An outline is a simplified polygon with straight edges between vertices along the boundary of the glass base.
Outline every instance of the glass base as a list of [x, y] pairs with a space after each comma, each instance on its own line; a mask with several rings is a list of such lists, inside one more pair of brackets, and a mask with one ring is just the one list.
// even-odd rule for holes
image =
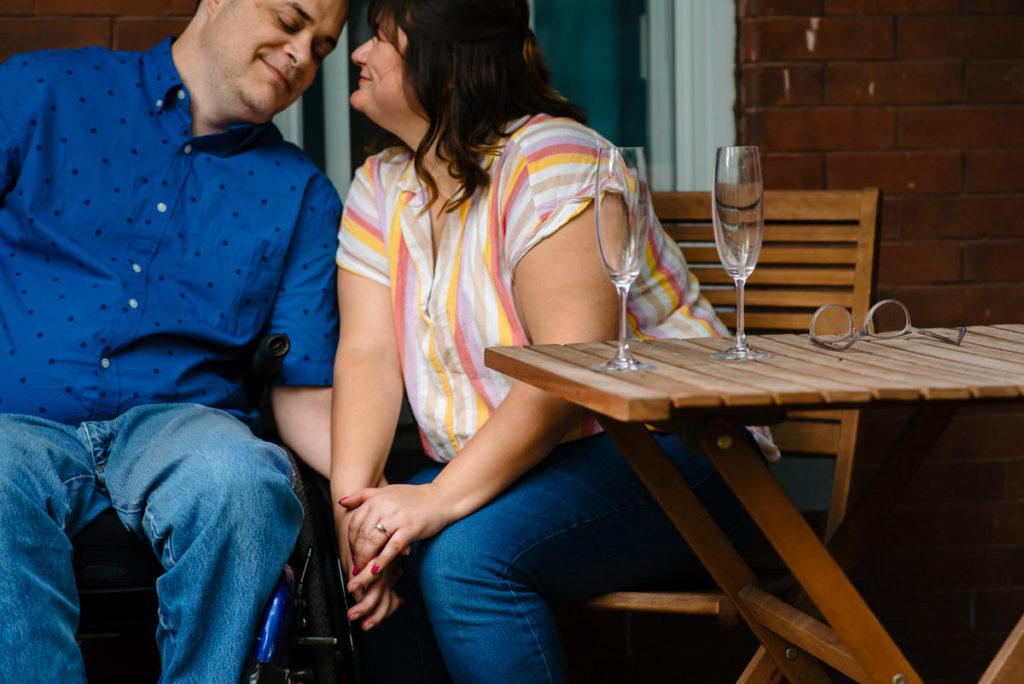
[[755, 361], [768, 359], [772, 357], [771, 353], [756, 350], [746, 346], [743, 347], [735, 346], [720, 352], [712, 354], [711, 358], [715, 360], [726, 361]]
[[593, 365], [591, 369], [596, 371], [611, 372], [642, 371], [655, 369], [655, 367], [631, 357], [616, 357], [606, 363]]

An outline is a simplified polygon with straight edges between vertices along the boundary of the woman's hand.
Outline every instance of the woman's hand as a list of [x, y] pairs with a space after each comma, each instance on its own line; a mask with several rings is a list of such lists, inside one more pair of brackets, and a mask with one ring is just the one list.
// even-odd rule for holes
[[407, 554], [410, 545], [415, 541], [435, 535], [456, 519], [452, 506], [435, 485], [428, 483], [420, 485], [392, 485], [381, 488], [362, 489], [340, 500], [340, 504], [349, 510], [348, 518], [347, 541], [352, 553], [353, 563], [360, 569], [348, 583], [348, 590], [353, 593], [367, 589], [387, 569], [399, 554]]

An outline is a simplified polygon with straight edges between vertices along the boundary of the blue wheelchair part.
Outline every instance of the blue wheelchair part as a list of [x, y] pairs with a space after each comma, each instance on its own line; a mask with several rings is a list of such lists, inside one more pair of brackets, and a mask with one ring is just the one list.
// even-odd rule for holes
[[295, 596], [295, 575], [291, 567], [286, 565], [279, 579], [262, 618], [261, 627], [256, 639], [253, 656], [256, 661], [281, 666], [287, 647], [288, 637]]

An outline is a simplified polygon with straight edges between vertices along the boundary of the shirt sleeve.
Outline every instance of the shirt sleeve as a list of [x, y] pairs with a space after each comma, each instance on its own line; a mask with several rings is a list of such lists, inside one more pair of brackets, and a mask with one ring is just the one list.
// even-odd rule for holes
[[25, 76], [31, 72], [31, 55], [16, 55], [0, 65], [0, 93], [6, 93], [3, 106], [0, 106], [0, 205], [4, 204], [3, 199], [13, 188], [19, 176], [25, 148], [29, 143], [31, 121], [36, 105], [27, 99], [39, 93], [42, 89], [28, 84]]
[[589, 206], [593, 198], [598, 150], [607, 145], [593, 130], [574, 122], [563, 120], [548, 120], [530, 124], [510, 138], [504, 153], [500, 172], [505, 221], [505, 247], [509, 268], [513, 270], [529, 250], [563, 226]]
[[371, 157], [357, 172], [347, 196], [338, 236], [336, 259], [337, 265], [343, 269], [371, 279], [390, 288], [390, 274], [386, 246], [383, 189], [380, 185], [378, 174], [381, 162], [379, 157]]
[[300, 218], [286, 257], [282, 280], [270, 319], [268, 331], [288, 333], [291, 343], [291, 349], [284, 362], [276, 382], [281, 385], [331, 386], [333, 378], [333, 364], [338, 338], [338, 318], [336, 284], [336, 268], [332, 258], [335, 233], [341, 211], [341, 203], [333, 186], [323, 174], [317, 173], [307, 187]]

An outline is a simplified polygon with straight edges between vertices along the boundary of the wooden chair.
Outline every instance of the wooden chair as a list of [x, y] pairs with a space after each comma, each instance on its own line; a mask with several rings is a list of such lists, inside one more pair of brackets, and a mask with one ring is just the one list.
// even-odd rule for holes
[[[857, 324], [863, 319], [872, 301], [882, 194], [875, 187], [858, 191], [765, 191], [765, 233], [758, 265], [745, 286], [745, 320], [747, 333], [807, 332], [813, 311], [824, 303], [837, 303], [850, 309]], [[835, 461], [824, 536], [829, 539], [846, 513], [859, 415], [857, 410], [791, 412], [786, 421], [772, 427], [772, 433], [785, 458], [826, 457]], [[705, 295], [727, 326], [735, 326], [735, 289], [718, 260], [711, 220], [711, 200], [709, 192], [653, 192], [654, 209], [666, 231], [678, 242]], [[735, 624], [736, 609], [724, 595], [715, 593], [662, 592], [616, 592], [585, 601], [583, 606], [600, 609], [716, 615], [723, 624]]]

